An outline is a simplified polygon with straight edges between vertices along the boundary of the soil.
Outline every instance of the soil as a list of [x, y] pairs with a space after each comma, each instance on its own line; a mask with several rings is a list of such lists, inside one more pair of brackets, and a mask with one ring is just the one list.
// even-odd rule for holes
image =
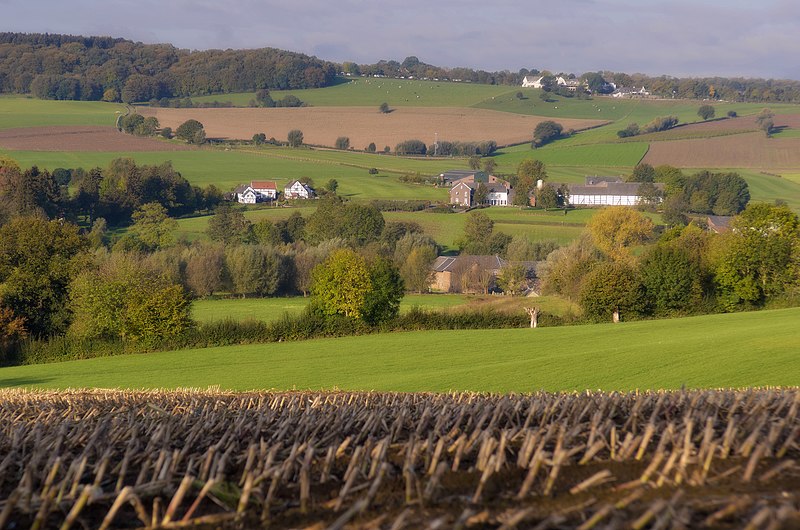
[[[386, 144], [393, 149], [397, 143], [411, 139], [419, 139], [430, 145], [437, 139], [449, 141], [475, 141], [494, 140], [500, 145], [530, 142], [535, 125], [552, 118], [529, 116], [473, 108], [398, 108], [385, 115], [370, 107], [305, 107], [301, 108], [251, 108], [191, 109], [141, 108], [142, 115], [157, 117], [161, 125], [176, 128], [187, 119], [195, 119], [203, 123], [208, 137], [234, 139], [249, 139], [257, 132], [282, 141], [286, 140], [288, 131], [299, 128], [304, 134], [304, 142], [312, 145], [333, 146], [337, 138], [343, 136], [349, 137], [351, 147], [361, 150], [373, 141], [380, 151]], [[607, 123], [599, 120], [571, 119], [558, 119], [565, 130], [579, 130]]]
[[18, 128], [0, 131], [0, 148], [12, 150], [37, 151], [49, 151], [58, 152], [62, 151], [85, 152], [126, 152], [179, 151], [193, 149], [190, 146], [172, 143], [151, 138], [139, 137], [122, 133], [113, 127], [91, 126], [50, 126], [46, 127]]

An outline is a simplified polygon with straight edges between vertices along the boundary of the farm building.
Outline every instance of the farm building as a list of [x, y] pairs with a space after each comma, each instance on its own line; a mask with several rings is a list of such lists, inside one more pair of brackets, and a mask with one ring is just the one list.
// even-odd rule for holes
[[256, 204], [259, 200], [259, 196], [256, 192], [250, 185], [242, 184], [235, 188], [230, 199], [235, 200], [240, 203], [245, 204]]
[[[648, 199], [640, 194], [642, 183], [635, 182], [623, 182], [619, 177], [586, 177], [586, 184], [582, 185], [572, 184], [568, 186], [569, 192], [568, 200], [570, 205], [575, 206], [637, 206]], [[654, 187], [659, 191], [663, 191], [665, 185], [658, 183]]]
[[534, 88], [541, 89], [543, 85], [542, 86], [542, 82], [543, 76], [524, 76], [522, 83], [522, 87], [530, 88]]
[[297, 180], [294, 180], [287, 184], [284, 190], [284, 195], [286, 199], [309, 199], [315, 197], [315, 191], [307, 185]]
[[469, 180], [476, 182], [489, 182], [489, 176], [486, 172], [477, 170], [450, 170], [439, 175], [439, 182], [441, 185], [452, 186], [460, 181]]
[[[474, 195], [479, 184], [469, 179], [463, 179], [453, 186], [450, 190], [450, 203], [466, 207], [476, 206]], [[492, 177], [496, 181], [483, 184], [487, 187], [487, 195], [483, 203], [492, 206], [507, 206], [511, 204], [511, 198], [512, 190], [504, 183]]]
[[268, 200], [273, 200], [277, 199], [278, 192], [276, 184], [274, 181], [252, 181], [250, 185], [255, 192], [260, 195], [263, 199]]
[[438, 257], [432, 267], [434, 275], [430, 287], [432, 291], [459, 293], [487, 293], [497, 290], [497, 277], [503, 268], [512, 265], [524, 265], [529, 288], [536, 289], [536, 273], [541, 262], [509, 262], [498, 256], [480, 255], [461, 255], [452, 257], [444, 256]]

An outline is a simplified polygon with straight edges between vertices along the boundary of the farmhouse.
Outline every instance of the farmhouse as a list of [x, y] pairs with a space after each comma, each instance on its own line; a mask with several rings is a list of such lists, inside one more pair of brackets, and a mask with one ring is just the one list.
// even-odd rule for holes
[[[586, 183], [582, 185], [572, 184], [568, 186], [569, 192], [569, 204], [573, 206], [636, 206], [647, 200], [640, 192], [642, 183], [634, 182], [624, 182], [618, 177], [593, 177], [586, 177]], [[665, 185], [658, 183], [654, 187], [659, 191], [663, 191]]]
[[276, 184], [274, 181], [252, 181], [250, 185], [254, 191], [262, 197], [262, 199], [269, 200], [273, 200], [277, 199], [278, 192]]
[[433, 291], [460, 293], [488, 293], [496, 288], [496, 278], [506, 261], [498, 256], [461, 255], [453, 257], [439, 256], [433, 265], [434, 277], [430, 287]]
[[287, 199], [309, 199], [315, 197], [315, 191], [307, 185], [297, 180], [294, 180], [287, 184], [284, 190], [284, 197]]
[[634, 86], [633, 88], [623, 87], [618, 88], [612, 93], [612, 97], [619, 98], [634, 98], [638, 97], [642, 98], [651, 96], [644, 86], [637, 90]]
[[[455, 184], [450, 190], [450, 203], [468, 208], [477, 205], [475, 198], [475, 192], [481, 182], [476, 182], [470, 179], [462, 179]], [[511, 204], [511, 195], [512, 191], [506, 184], [495, 177], [489, 177], [492, 181], [484, 183], [487, 189], [487, 194], [483, 204], [494, 206], [507, 206]]]
[[249, 185], [243, 184], [236, 187], [233, 192], [231, 199], [243, 204], [256, 204], [259, 200], [259, 194]]
[[534, 88], [541, 89], [543, 86], [542, 82], [543, 76], [524, 76], [522, 83], [522, 87], [530, 88]]

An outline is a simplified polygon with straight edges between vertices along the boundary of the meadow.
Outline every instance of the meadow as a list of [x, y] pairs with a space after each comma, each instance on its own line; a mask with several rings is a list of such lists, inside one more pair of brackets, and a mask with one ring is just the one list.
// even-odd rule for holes
[[800, 308], [635, 322], [532, 329], [411, 332], [295, 342], [185, 350], [0, 369], [0, 387], [73, 388], [205, 388], [213, 385], [232, 390], [265, 389], [328, 389], [418, 392], [425, 391], [530, 392], [540, 390], [557, 391], [661, 389], [796, 385], [800, 378], [796, 347], [800, 342]]
[[102, 102], [54, 101], [17, 96], [0, 96], [0, 129], [47, 126], [94, 125], [114, 126], [117, 114], [125, 111], [125, 105]]

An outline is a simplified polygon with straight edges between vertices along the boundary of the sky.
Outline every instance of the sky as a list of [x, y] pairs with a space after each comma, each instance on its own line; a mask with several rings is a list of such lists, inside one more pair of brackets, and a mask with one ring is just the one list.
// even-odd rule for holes
[[796, 0], [398, 0], [280, 0], [0, 0], [0, 31], [41, 32], [122, 37], [147, 43], [168, 43], [187, 49], [275, 47], [310, 54], [329, 61], [354, 61], [362, 64], [392, 59], [400, 61], [412, 55], [429, 64], [447, 67], [461, 66], [492, 71], [526, 68], [578, 74], [602, 70], [653, 75], [753, 77], [800, 79], [800, 3]]

